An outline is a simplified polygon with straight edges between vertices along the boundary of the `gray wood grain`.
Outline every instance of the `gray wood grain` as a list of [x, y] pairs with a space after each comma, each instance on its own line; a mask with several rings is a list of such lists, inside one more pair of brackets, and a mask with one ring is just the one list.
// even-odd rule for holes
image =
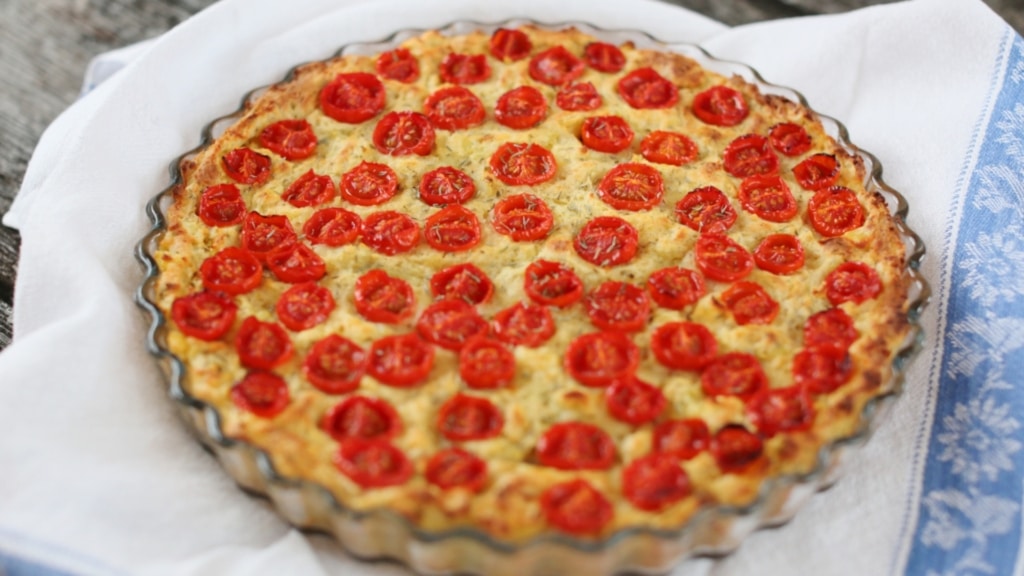
[[[102, 52], [158, 35], [211, 4], [215, 0], [3, 0], [0, 4], [0, 77], [5, 80], [0, 98], [0, 215], [7, 212], [19, 187], [35, 145], [46, 126], [77, 97], [86, 65], [91, 58]], [[893, 0], [666, 0], [731, 25], [736, 25], [771, 19], [842, 11]], [[0, 226], [0, 350], [10, 344], [13, 288], [16, 272], [20, 236], [14, 231]], [[1018, 0], [985, 0], [1019, 31], [1024, 30], [1024, 4]]]

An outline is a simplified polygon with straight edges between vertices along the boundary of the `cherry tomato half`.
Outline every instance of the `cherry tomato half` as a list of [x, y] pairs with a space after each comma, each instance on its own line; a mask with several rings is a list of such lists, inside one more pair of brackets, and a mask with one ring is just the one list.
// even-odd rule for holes
[[284, 410], [290, 402], [290, 395], [285, 381], [279, 376], [270, 372], [256, 371], [250, 371], [243, 379], [233, 386], [230, 392], [230, 398], [236, 406], [261, 418], [273, 418]]
[[876, 297], [881, 291], [882, 287], [881, 281], [877, 273], [865, 264], [858, 262], [844, 262], [827, 275], [825, 283], [826, 295], [834, 307], [846, 302], [860, 303]]
[[424, 340], [449, 350], [458, 350], [469, 340], [475, 336], [487, 333], [489, 327], [487, 321], [479, 315], [474, 307], [461, 300], [442, 300], [432, 304], [423, 311], [417, 323], [417, 331]]
[[320, 428], [338, 442], [354, 438], [368, 440], [388, 440], [398, 435], [402, 428], [402, 422], [397, 412], [389, 402], [383, 399], [357, 395], [353, 395], [346, 398], [328, 410], [320, 421]]
[[470, 263], [465, 263], [448, 267], [434, 274], [430, 281], [431, 294], [437, 299], [442, 300], [449, 299], [463, 301], [471, 305], [481, 304], [489, 300], [494, 290], [493, 284], [486, 274], [476, 266]]
[[600, 533], [613, 517], [614, 511], [611, 503], [596, 489], [583, 479], [576, 479], [551, 486], [541, 494], [541, 507], [547, 522], [558, 529], [570, 534], [579, 535], [592, 535]]
[[577, 254], [584, 260], [598, 266], [607, 267], [615, 266], [627, 263], [635, 256], [638, 249], [639, 239], [638, 231], [631, 224], [620, 218], [612, 216], [600, 216], [588, 221], [574, 239], [574, 247]]
[[717, 341], [711, 332], [703, 325], [691, 322], [671, 322], [658, 327], [651, 335], [651, 349], [658, 362], [669, 368], [683, 370], [701, 370], [713, 361], [717, 355], [718, 349]]
[[652, 299], [661, 307], [676, 310], [680, 310], [694, 303], [706, 293], [703, 277], [695, 271], [689, 269], [672, 267], [657, 270], [649, 277], [646, 285]]
[[670, 420], [660, 423], [654, 428], [652, 436], [652, 452], [670, 455], [683, 460], [690, 459], [708, 448], [710, 441], [710, 434], [706, 423], [699, 419], [685, 419], [681, 420]]
[[369, 440], [353, 438], [343, 441], [335, 457], [335, 466], [355, 483], [365, 488], [372, 488], [392, 486], [403, 484], [413, 475], [414, 467], [402, 451], [385, 440]]
[[805, 349], [797, 353], [793, 360], [792, 369], [794, 381], [797, 385], [805, 387], [812, 393], [825, 394], [835, 390], [850, 380], [853, 370], [853, 363], [847, 349], [833, 345], [827, 344]]
[[621, 50], [616, 46], [612, 44], [600, 42], [591, 42], [584, 49], [584, 58], [590, 67], [601, 72], [610, 73], [615, 73], [619, 72], [624, 68], [626, 61], [625, 57]]
[[775, 274], [791, 274], [801, 269], [805, 261], [804, 248], [795, 236], [788, 234], [773, 234], [764, 238], [754, 251], [753, 256], [755, 264], [760, 268]]
[[838, 179], [840, 172], [839, 165], [835, 155], [820, 153], [809, 156], [793, 168], [793, 174], [799, 184], [807, 190], [821, 190], [834, 184]]
[[263, 275], [263, 267], [257, 258], [250, 252], [244, 249], [232, 246], [224, 249], [204, 260], [200, 267], [200, 275], [204, 286], [208, 291], [222, 292], [233, 295], [248, 293], [256, 288], [261, 284]]
[[471, 388], [478, 389], [490, 389], [503, 387], [509, 384], [515, 376], [515, 355], [503, 344], [481, 335], [470, 339], [461, 349], [459, 355], [459, 373], [464, 382]]
[[740, 123], [747, 117], [749, 110], [744, 98], [739, 92], [726, 86], [715, 86], [696, 95], [693, 101], [692, 108], [694, 115], [704, 123], [719, 126], [734, 126]]
[[404, 83], [411, 83], [417, 80], [421, 74], [418, 60], [408, 49], [398, 48], [380, 54], [375, 63], [375, 68], [378, 74], [382, 77]]
[[651, 162], [676, 166], [687, 164], [696, 159], [699, 151], [697, 145], [688, 137], [680, 133], [658, 130], [650, 133], [641, 141], [640, 150], [643, 157]]
[[282, 120], [269, 125], [262, 130], [259, 136], [259, 141], [262, 146], [289, 160], [300, 160], [310, 157], [315, 153], [317, 144], [317, 137], [308, 121], [301, 119], [294, 120]]
[[498, 98], [494, 112], [495, 120], [502, 125], [515, 129], [527, 129], [538, 125], [547, 115], [548, 108], [547, 99], [538, 89], [531, 86], [521, 86], [510, 90]]
[[831, 308], [814, 314], [808, 318], [804, 325], [804, 345], [809, 348], [820, 345], [830, 345], [847, 348], [857, 340], [859, 334], [854, 325], [853, 319], [841, 308]]
[[767, 378], [759, 362], [753, 355], [739, 352], [733, 352], [719, 356], [706, 366], [701, 375], [701, 383], [702, 389], [706, 395], [711, 397], [724, 396], [734, 396], [746, 401], [768, 386]]
[[435, 453], [427, 462], [424, 474], [428, 482], [444, 490], [455, 488], [463, 488], [472, 492], [479, 492], [487, 482], [487, 466], [486, 461], [460, 448], [448, 448]]
[[318, 254], [305, 244], [300, 243], [286, 250], [276, 251], [266, 257], [267, 266], [276, 277], [283, 282], [298, 284], [306, 282], [313, 282], [322, 279], [326, 274], [326, 264]]
[[590, 111], [595, 110], [601, 106], [602, 102], [602, 98], [592, 83], [588, 82], [573, 82], [562, 85], [556, 95], [556, 105], [560, 108], [567, 111]]
[[739, 474], [745, 472], [761, 459], [763, 452], [763, 442], [760, 437], [738, 424], [730, 424], [717, 431], [711, 440], [710, 451], [719, 468], [722, 472]]
[[791, 157], [802, 155], [810, 149], [812, 141], [809, 135], [803, 127], [793, 123], [785, 122], [772, 126], [769, 132], [769, 140], [773, 148], [778, 152], [784, 155]]
[[548, 308], [540, 305], [524, 304], [520, 302], [495, 314], [492, 324], [492, 328], [497, 339], [510, 344], [535, 348], [547, 341], [554, 335], [555, 327], [553, 318]]
[[271, 177], [271, 161], [269, 157], [258, 153], [248, 148], [243, 147], [229, 151], [222, 157], [222, 162], [225, 173], [233, 180], [241, 184], [258, 186], [266, 182]]
[[621, 97], [632, 107], [638, 109], [653, 109], [670, 108], [678, 102], [679, 96], [678, 89], [673, 83], [656, 72], [653, 68], [647, 67], [637, 69], [627, 74], [620, 79], [617, 85], [617, 90]]
[[598, 186], [597, 192], [600, 199], [611, 206], [620, 210], [633, 211], [640, 211], [652, 209], [661, 202], [664, 194], [664, 181], [660, 173], [654, 168], [648, 165], [639, 163], [625, 163], [616, 165], [604, 176]]
[[667, 403], [665, 396], [659, 388], [633, 377], [620, 380], [614, 382], [606, 388], [605, 393], [606, 408], [615, 419], [634, 425], [639, 425], [654, 420], [664, 409]]
[[171, 315], [175, 323], [182, 332], [188, 336], [207, 341], [213, 341], [223, 337], [232, 326], [237, 312], [237, 306], [225, 296], [210, 292], [201, 292], [177, 298], [172, 304]]
[[689, 477], [679, 464], [678, 460], [666, 454], [656, 453], [639, 458], [630, 463], [623, 471], [623, 493], [632, 504], [641, 510], [654, 511], [661, 510], [687, 497], [691, 492]]
[[428, 376], [433, 364], [435, 354], [433, 346], [414, 333], [388, 336], [376, 341], [371, 345], [367, 370], [370, 375], [384, 384], [397, 387], [410, 387], [420, 383]]
[[780, 432], [808, 429], [814, 423], [814, 407], [806, 388], [798, 385], [785, 388], [765, 389], [751, 400], [747, 408], [750, 419], [762, 435], [770, 437]]
[[641, 330], [646, 325], [650, 312], [650, 302], [646, 291], [641, 288], [628, 283], [613, 281], [608, 281], [603, 283], [587, 297], [585, 302], [588, 317], [595, 326], [602, 330], [620, 332], [633, 332]]
[[282, 215], [275, 215], [265, 216], [256, 212], [249, 212], [243, 221], [241, 235], [241, 246], [263, 261], [270, 255], [276, 252], [289, 250], [297, 244], [297, 236], [288, 218]]
[[741, 183], [738, 198], [743, 208], [766, 221], [780, 223], [789, 221], [797, 214], [798, 208], [789, 188], [782, 179], [776, 175], [756, 175], [745, 178]]
[[415, 301], [412, 286], [404, 280], [390, 276], [384, 270], [376, 269], [364, 274], [357, 279], [354, 285], [354, 302], [357, 312], [369, 321], [390, 324], [397, 324], [412, 316], [415, 309]]
[[285, 330], [275, 323], [262, 322], [255, 318], [250, 316], [243, 321], [235, 339], [235, 346], [242, 364], [246, 367], [265, 370], [269, 370], [284, 363], [290, 359], [294, 351], [293, 346]]
[[[582, 124], [581, 133], [581, 140], [586, 147], [600, 152], [617, 153], [629, 148], [634, 138], [634, 133], [627, 122], [619, 116], [610, 115], [606, 116], [595, 116], [586, 118]], [[635, 164], [639, 166], [651, 167], [641, 164]]]
[[713, 234], [724, 234], [735, 222], [737, 215], [728, 198], [717, 188], [713, 186], [698, 187], [685, 195], [675, 206], [675, 211], [680, 223], [700, 233]]
[[393, 255], [407, 252], [415, 248], [420, 242], [420, 228], [413, 219], [407, 215], [394, 211], [384, 211], [370, 214], [365, 218], [362, 229], [362, 243], [377, 252], [386, 255]]
[[395, 156], [415, 155], [424, 156], [430, 154], [433, 149], [435, 141], [435, 133], [430, 121], [426, 116], [418, 112], [406, 111], [394, 111], [387, 114], [378, 122], [373, 133], [373, 141], [376, 148], [380, 153]]
[[294, 181], [282, 194], [282, 199], [296, 207], [305, 207], [316, 206], [330, 202], [334, 198], [337, 191], [334, 183], [330, 176], [315, 174], [311, 169]]
[[431, 94], [424, 102], [424, 112], [435, 128], [452, 131], [465, 129], [479, 125], [485, 120], [485, 111], [483, 103], [473, 92], [463, 86], [446, 86]]
[[481, 239], [481, 233], [480, 224], [475, 214], [471, 211], [458, 204], [452, 204], [429, 216], [424, 225], [424, 237], [427, 243], [435, 249], [444, 252], [458, 252], [467, 250], [477, 245]]
[[863, 225], [865, 221], [865, 213], [856, 196], [850, 189], [838, 185], [817, 191], [808, 203], [808, 217], [814, 229], [824, 237], [834, 237], [842, 235]]
[[503, 198], [495, 205], [492, 215], [492, 224], [496, 232], [509, 237], [515, 241], [530, 241], [543, 239], [548, 235], [553, 225], [553, 214], [545, 202], [538, 197], [531, 194], [518, 194]]
[[536, 451], [539, 464], [565, 470], [602, 470], [613, 466], [616, 455], [615, 445], [608, 433], [595, 425], [579, 422], [563, 422], [551, 426], [538, 440]]
[[492, 438], [499, 435], [504, 423], [504, 418], [500, 410], [491, 402], [484, 398], [474, 397], [459, 393], [444, 403], [439, 410], [437, 420], [437, 427], [441, 434], [450, 441], [465, 441]]
[[313, 344], [303, 363], [303, 372], [309, 382], [319, 390], [328, 394], [342, 394], [357, 389], [366, 370], [367, 356], [364, 350], [353, 342], [336, 334], [332, 334]]
[[778, 169], [778, 158], [771, 149], [767, 138], [757, 134], [747, 134], [734, 139], [722, 153], [723, 167], [729, 174], [739, 178], [746, 178], [750, 176], [772, 174], [776, 173]]
[[721, 294], [721, 301], [730, 312], [738, 325], [755, 324], [769, 324], [774, 320], [779, 311], [779, 305], [759, 284], [747, 281], [741, 281], [734, 284]]
[[506, 184], [513, 185], [536, 185], [547, 181], [554, 177], [557, 169], [557, 163], [553, 154], [545, 148], [536, 144], [516, 143], [503, 143], [492, 156], [489, 163], [492, 173], [500, 180]]
[[284, 292], [278, 300], [275, 308], [279, 321], [292, 331], [302, 331], [313, 327], [325, 321], [335, 307], [335, 301], [329, 289], [311, 282], [293, 286]]
[[342, 208], [332, 207], [319, 210], [312, 215], [303, 226], [303, 234], [310, 243], [315, 245], [319, 244], [336, 247], [352, 243], [359, 237], [362, 229], [362, 221], [358, 215]]
[[565, 264], [542, 260], [530, 263], [525, 272], [524, 291], [530, 299], [539, 304], [560, 307], [566, 307], [578, 301], [583, 295], [584, 287], [582, 282], [573, 270]]
[[454, 84], [475, 84], [487, 80], [491, 74], [491, 70], [484, 54], [472, 54], [450, 53], [441, 62], [439, 71], [442, 81]]
[[361, 123], [375, 116], [384, 108], [386, 93], [384, 86], [375, 75], [361, 72], [354, 72], [340, 74], [322, 89], [319, 96], [321, 110], [328, 116], [339, 122], [354, 124]]
[[534, 55], [530, 61], [528, 69], [530, 77], [539, 82], [553, 86], [559, 86], [574, 80], [582, 74], [586, 66], [584, 62], [572, 54], [563, 46], [559, 45]]
[[397, 174], [388, 165], [364, 161], [341, 176], [340, 194], [349, 203], [361, 206], [368, 206], [381, 204], [393, 198], [398, 190], [398, 181]]
[[706, 277], [723, 282], [730, 282], [738, 280], [746, 276], [752, 271], [754, 264], [753, 258], [745, 248], [726, 236], [715, 234], [703, 234], [697, 241], [695, 248], [695, 259], [697, 266]]
[[489, 50], [492, 56], [501, 61], [506, 62], [511, 62], [520, 60], [528, 56], [532, 49], [532, 43], [526, 33], [520, 30], [514, 29], [498, 28], [492, 35], [489, 42]]
[[566, 371], [580, 384], [591, 387], [603, 387], [614, 381], [632, 376], [639, 363], [639, 349], [626, 335], [619, 333], [598, 332], [580, 335], [570, 343], [565, 356], [564, 363]]
[[246, 205], [237, 187], [233, 184], [219, 184], [207, 187], [201, 194], [197, 207], [197, 214], [203, 222], [209, 226], [220, 227], [235, 225], [242, 222], [246, 214]]
[[450, 204], [461, 204], [471, 199], [476, 193], [475, 183], [469, 175], [462, 171], [450, 166], [443, 166], [425, 173], [421, 179], [419, 189], [419, 199], [430, 206], [444, 206]]

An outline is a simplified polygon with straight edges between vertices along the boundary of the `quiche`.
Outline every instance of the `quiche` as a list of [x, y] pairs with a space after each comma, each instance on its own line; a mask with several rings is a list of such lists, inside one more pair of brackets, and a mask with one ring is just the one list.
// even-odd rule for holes
[[253, 97], [231, 125], [182, 162], [163, 229], [155, 244], [153, 301], [166, 317], [166, 347], [183, 364], [182, 385], [188, 394], [217, 410], [224, 435], [262, 449], [280, 475], [322, 486], [348, 511], [391, 510], [426, 532], [468, 528], [513, 545], [547, 533], [598, 541], [627, 528], [678, 529], [704, 508], [750, 505], [770, 478], [810, 473], [824, 448], [860, 430], [866, 403], [893, 390], [893, 361], [910, 333], [907, 249], [884, 198], [868, 187], [863, 159], [827, 134], [820, 119], [803, 104], [765, 91], [739, 76], [722, 76], [681, 54], [599, 40], [575, 28], [552, 30], [527, 25], [451, 36], [430, 30], [377, 54], [350, 54], [298, 67], [288, 78]]

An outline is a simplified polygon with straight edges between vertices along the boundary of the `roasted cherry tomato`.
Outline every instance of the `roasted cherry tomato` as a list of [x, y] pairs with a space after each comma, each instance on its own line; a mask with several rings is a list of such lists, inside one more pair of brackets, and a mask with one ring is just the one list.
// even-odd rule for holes
[[304, 207], [317, 206], [331, 201], [335, 197], [336, 189], [334, 182], [329, 176], [315, 174], [311, 169], [293, 182], [282, 194], [282, 199], [297, 207]]
[[564, 264], [543, 260], [539, 260], [530, 264], [525, 271], [524, 291], [530, 299], [539, 304], [560, 307], [566, 307], [576, 302], [582, 297], [584, 288], [583, 283], [572, 269]]
[[798, 385], [806, 387], [810, 392], [818, 394], [825, 394], [833, 391], [849, 381], [852, 375], [853, 367], [852, 360], [846, 348], [833, 345], [825, 344], [802, 350], [795, 355], [792, 367], [794, 382]]
[[397, 387], [410, 387], [422, 382], [428, 375], [432, 368], [435, 354], [433, 346], [415, 334], [411, 333], [384, 337], [371, 345], [367, 370], [370, 375], [384, 384]]
[[601, 72], [610, 73], [616, 73], [621, 71], [625, 65], [626, 61], [625, 57], [621, 50], [616, 46], [612, 44], [600, 42], [593, 42], [584, 47], [584, 58], [590, 67]]
[[506, 62], [511, 62], [520, 60], [528, 56], [532, 49], [532, 43], [527, 35], [523, 31], [515, 29], [498, 28], [492, 35], [489, 42], [489, 50], [492, 56], [501, 61]]
[[269, 372], [251, 371], [243, 379], [233, 386], [230, 392], [230, 398], [236, 406], [261, 418], [273, 418], [284, 410], [290, 402], [290, 395], [285, 381], [279, 376]]
[[876, 297], [881, 291], [882, 287], [881, 281], [877, 273], [865, 264], [858, 262], [843, 262], [826, 277], [825, 285], [827, 297], [834, 307], [846, 302], [860, 303]]
[[486, 274], [476, 266], [470, 263], [466, 263], [448, 267], [434, 274], [429, 282], [432, 295], [439, 300], [447, 299], [463, 301], [471, 305], [481, 304], [489, 300], [494, 290], [493, 284]]
[[730, 312], [738, 325], [757, 324], [769, 324], [774, 320], [779, 311], [779, 305], [759, 284], [747, 281], [741, 281], [735, 283], [720, 295], [721, 301]]
[[574, 239], [574, 247], [577, 254], [583, 259], [595, 265], [606, 267], [616, 266], [629, 262], [635, 255], [638, 249], [639, 235], [636, 229], [631, 224], [620, 218], [612, 216], [600, 216], [588, 221]]
[[235, 225], [242, 222], [246, 214], [246, 205], [237, 187], [233, 184], [219, 184], [205, 188], [200, 197], [197, 208], [197, 214], [203, 222], [209, 226], [220, 227]]
[[289, 360], [293, 354], [293, 346], [285, 330], [275, 323], [262, 322], [255, 318], [250, 316], [243, 321], [235, 339], [235, 345], [242, 365], [251, 368], [269, 370]]
[[724, 150], [722, 156], [724, 170], [737, 178], [746, 178], [757, 175], [775, 174], [778, 170], [778, 158], [771, 149], [767, 138], [757, 134], [747, 134], [734, 139]]
[[769, 141], [773, 148], [778, 152], [786, 156], [792, 157], [802, 155], [810, 149], [811, 145], [811, 138], [804, 128], [794, 123], [785, 122], [772, 126], [769, 132]]
[[340, 195], [347, 201], [353, 204], [363, 206], [377, 205], [387, 201], [394, 197], [398, 190], [398, 183], [397, 174], [388, 165], [364, 161], [341, 176]]
[[563, 47], [559, 45], [534, 55], [530, 61], [528, 69], [530, 77], [539, 82], [553, 86], [561, 86], [578, 78], [583, 72], [586, 64]]
[[692, 108], [694, 115], [704, 123], [720, 126], [733, 126], [739, 124], [747, 117], [749, 110], [744, 98], [739, 92], [726, 86], [715, 86], [696, 95], [693, 101]]
[[679, 310], [696, 302], [706, 291], [703, 277], [691, 269], [671, 267], [658, 270], [651, 274], [647, 282], [647, 287], [652, 299], [661, 307], [675, 310]]
[[303, 373], [312, 385], [323, 392], [330, 394], [342, 394], [356, 389], [366, 370], [367, 356], [364, 350], [353, 342], [336, 334], [332, 334], [313, 344], [303, 363]]
[[669, 368], [684, 370], [701, 370], [713, 361], [717, 355], [718, 349], [717, 341], [711, 332], [703, 325], [691, 322], [671, 322], [658, 327], [651, 336], [651, 349], [657, 361]]
[[[627, 122], [619, 116], [611, 115], [607, 116], [596, 116], [585, 119], [581, 129], [581, 139], [584, 145], [593, 150], [609, 153], [617, 153], [629, 148], [634, 138], [634, 133]], [[640, 166], [650, 167], [642, 164], [634, 164]]]
[[488, 322], [480, 316], [474, 307], [461, 300], [442, 300], [432, 304], [423, 311], [417, 323], [417, 330], [421, 337], [427, 341], [449, 350], [458, 350], [470, 339], [475, 336], [488, 333]]
[[444, 403], [439, 410], [437, 420], [437, 426], [442, 435], [450, 441], [465, 441], [491, 438], [499, 435], [504, 423], [504, 418], [500, 410], [491, 402], [484, 398], [474, 397], [459, 393]]
[[182, 332], [188, 336], [207, 341], [213, 341], [223, 337], [232, 326], [237, 313], [237, 307], [234, 302], [219, 294], [208, 292], [201, 292], [177, 298], [172, 304], [171, 315], [175, 323]]
[[713, 186], [698, 187], [685, 195], [675, 206], [675, 211], [680, 223], [700, 233], [709, 234], [724, 234], [735, 222], [737, 215], [728, 198], [717, 188]]
[[560, 530], [573, 535], [598, 535], [613, 517], [614, 511], [612, 504], [596, 489], [582, 478], [556, 484], [546, 489], [541, 495], [541, 507], [547, 521], [551, 525]]
[[856, 196], [850, 189], [838, 185], [816, 192], [808, 204], [808, 214], [811, 224], [818, 233], [826, 237], [834, 237], [842, 235], [863, 225], [865, 220], [865, 213]]
[[664, 181], [660, 173], [654, 168], [648, 165], [639, 163], [625, 163], [616, 165], [604, 176], [598, 186], [598, 195], [604, 202], [617, 209], [629, 211], [639, 211], [648, 210], [658, 205], [662, 200], [664, 193]]
[[403, 484], [413, 475], [414, 467], [402, 451], [385, 440], [369, 440], [354, 438], [343, 441], [335, 457], [335, 464], [338, 469], [355, 483], [365, 488], [376, 488]]
[[592, 387], [603, 387], [614, 381], [632, 376], [639, 363], [639, 349], [624, 333], [598, 332], [581, 335], [574, 339], [567, 349], [564, 362], [566, 371], [582, 385]]
[[705, 367], [701, 375], [701, 385], [705, 394], [712, 397], [723, 396], [734, 396], [746, 401], [768, 386], [767, 378], [758, 360], [751, 354], [736, 352], [720, 355]]
[[715, 234], [703, 234], [697, 241], [695, 248], [695, 259], [697, 266], [706, 277], [723, 282], [730, 282], [738, 280], [748, 275], [752, 270], [754, 266], [753, 258], [745, 248], [726, 236]]
[[799, 184], [807, 190], [821, 190], [834, 184], [838, 179], [840, 171], [838, 162], [833, 154], [818, 153], [810, 156], [802, 161], [793, 168], [793, 174]]
[[790, 274], [799, 270], [804, 266], [805, 258], [803, 246], [795, 236], [788, 234], [773, 234], [764, 238], [754, 251], [753, 256], [755, 264], [760, 268], [775, 274]]
[[424, 156], [430, 154], [433, 149], [435, 141], [435, 133], [429, 119], [421, 113], [408, 111], [390, 112], [380, 119], [373, 132], [373, 141], [376, 148], [380, 153], [395, 156], [415, 155]]
[[444, 490], [455, 488], [463, 488], [472, 492], [479, 492], [487, 482], [487, 466], [486, 461], [460, 448], [448, 448], [435, 453], [427, 462], [424, 474], [428, 482]]
[[297, 244], [290, 249], [277, 251], [267, 256], [266, 263], [271, 272], [281, 281], [295, 284], [320, 280], [326, 273], [326, 264], [318, 254], [305, 244]]
[[617, 85], [617, 90], [620, 95], [631, 107], [639, 109], [653, 109], [670, 108], [677, 103], [679, 96], [678, 89], [673, 83], [656, 72], [653, 68], [646, 67], [632, 71], [621, 78]]
[[588, 82], [573, 82], [561, 86], [556, 95], [556, 105], [560, 108], [567, 111], [590, 111], [595, 110], [601, 106], [602, 102], [602, 98], [592, 83]]
[[763, 450], [763, 442], [759, 436], [749, 431], [741, 425], [732, 424], [724, 427], [717, 431], [711, 441], [710, 451], [721, 471], [727, 473], [743, 473], [762, 458]]
[[482, 124], [485, 118], [485, 112], [484, 105], [476, 95], [468, 89], [461, 86], [447, 86], [438, 90], [429, 96], [424, 103], [424, 112], [435, 128], [452, 131], [465, 129]]
[[323, 88], [319, 96], [320, 106], [324, 114], [340, 122], [354, 124], [361, 123], [375, 116], [384, 108], [386, 93], [384, 86], [375, 75], [361, 72], [341, 73]]
[[547, 99], [538, 89], [531, 86], [521, 86], [508, 91], [499, 98], [494, 109], [495, 120], [502, 125], [515, 129], [527, 129], [538, 125], [547, 115], [548, 108]]
[[241, 235], [241, 246], [262, 261], [275, 252], [290, 250], [297, 242], [297, 236], [290, 222], [286, 216], [278, 215], [265, 216], [255, 212], [249, 212], [243, 221]]
[[821, 345], [830, 345], [847, 348], [857, 340], [859, 334], [854, 325], [853, 319], [844, 311], [840, 308], [833, 308], [813, 314], [804, 324], [804, 345], [809, 348]]
[[652, 436], [652, 452], [669, 455], [685, 460], [690, 459], [708, 448], [710, 441], [710, 434], [706, 423], [699, 419], [685, 419], [681, 420], [671, 420], [660, 423], [654, 428]]
[[691, 492], [689, 477], [679, 464], [678, 459], [658, 452], [640, 458], [630, 463], [623, 471], [623, 492], [628, 500], [639, 509], [650, 511], [661, 510], [687, 497]]
[[271, 177], [271, 161], [269, 157], [255, 152], [248, 148], [243, 147], [229, 151], [223, 156], [222, 161], [225, 172], [231, 179], [239, 183], [258, 186], [266, 182]]
[[605, 393], [606, 408], [615, 419], [634, 425], [639, 425], [653, 420], [659, 416], [668, 402], [660, 389], [635, 377], [618, 380], [614, 382], [606, 388]]
[[420, 74], [419, 62], [411, 53], [408, 49], [402, 48], [398, 48], [387, 52], [381, 53], [378, 57], [375, 64], [376, 71], [382, 77], [404, 83], [411, 83], [415, 81], [419, 78]]
[[450, 166], [444, 166], [425, 173], [420, 181], [419, 192], [419, 199], [428, 205], [437, 206], [444, 206], [450, 204], [461, 204], [473, 198], [476, 192], [476, 187], [471, 177], [462, 171]]
[[458, 252], [467, 250], [477, 245], [481, 239], [481, 233], [480, 224], [475, 214], [457, 203], [446, 207], [428, 217], [424, 226], [424, 237], [427, 243], [435, 249], [444, 252]]
[[528, 241], [544, 239], [553, 227], [553, 214], [545, 202], [538, 197], [531, 194], [517, 194], [502, 199], [495, 205], [492, 215], [492, 224], [496, 232], [509, 237], [516, 241]]
[[204, 286], [207, 290], [223, 292], [234, 295], [247, 293], [258, 287], [262, 281], [263, 267], [257, 258], [247, 250], [233, 246], [224, 249], [203, 261], [200, 267], [200, 274]]
[[795, 200], [785, 182], [778, 175], [755, 175], [745, 178], [741, 183], [738, 198], [744, 209], [755, 214], [763, 220], [779, 223], [790, 221], [797, 213], [798, 209]]
[[581, 422], [563, 422], [551, 426], [538, 440], [536, 451], [539, 464], [565, 470], [602, 470], [613, 466], [616, 455], [615, 444], [607, 432], [594, 425]]
[[459, 373], [463, 380], [470, 388], [481, 389], [489, 389], [498, 388], [508, 385], [514, 377], [515, 371], [515, 355], [503, 344], [481, 335], [470, 339], [461, 349], [459, 355]]
[[278, 318], [287, 328], [293, 331], [302, 331], [313, 327], [325, 321], [335, 307], [335, 301], [330, 291], [326, 288], [314, 283], [306, 283], [292, 286], [281, 295], [275, 307]]
[[289, 160], [300, 160], [310, 157], [316, 152], [317, 138], [310, 124], [304, 118], [296, 120], [282, 120], [269, 125], [262, 130], [259, 136], [259, 141], [262, 146]]
[[471, 54], [449, 53], [441, 62], [439, 70], [442, 81], [454, 84], [477, 84], [490, 78], [491, 70], [484, 54]]
[[354, 301], [357, 312], [369, 321], [390, 324], [396, 324], [412, 316], [415, 309], [415, 301], [412, 287], [404, 280], [390, 276], [384, 270], [376, 269], [368, 272], [357, 279], [354, 286]]
[[696, 159], [698, 154], [698, 147], [691, 139], [680, 133], [658, 130], [650, 133], [641, 141], [640, 150], [643, 157], [651, 162], [676, 166], [687, 164]]
[[380, 440], [388, 440], [398, 435], [402, 428], [402, 422], [397, 412], [391, 404], [385, 399], [354, 395], [346, 398], [328, 410], [321, 419], [320, 428], [337, 441], [341, 442], [349, 439]]
[[496, 314], [493, 319], [492, 326], [496, 338], [506, 343], [534, 348], [539, 346], [551, 338], [555, 331], [554, 320], [548, 308], [540, 305], [524, 304], [520, 302]]
[[384, 211], [370, 214], [365, 218], [362, 229], [362, 243], [377, 252], [386, 255], [393, 255], [410, 251], [420, 243], [420, 230], [415, 221], [407, 215], [393, 211]]
[[780, 432], [808, 429], [814, 421], [814, 412], [813, 403], [806, 389], [802, 386], [791, 386], [786, 388], [766, 389], [753, 398], [748, 405], [748, 413], [752, 422], [761, 434], [768, 438]]
[[489, 163], [492, 172], [500, 180], [506, 184], [513, 185], [536, 185], [549, 180], [554, 177], [557, 169], [557, 163], [553, 154], [548, 150], [536, 144], [516, 143], [505, 143], [500, 146], [492, 156]]
[[362, 221], [357, 214], [342, 208], [331, 207], [319, 210], [312, 215], [303, 227], [303, 233], [308, 241], [312, 244], [321, 244], [336, 247], [352, 243], [359, 237], [362, 227]]
[[608, 281], [603, 283], [585, 299], [587, 314], [591, 322], [599, 329], [618, 332], [633, 332], [641, 330], [646, 324], [650, 313], [650, 302], [646, 291], [641, 288], [628, 283], [613, 281]]

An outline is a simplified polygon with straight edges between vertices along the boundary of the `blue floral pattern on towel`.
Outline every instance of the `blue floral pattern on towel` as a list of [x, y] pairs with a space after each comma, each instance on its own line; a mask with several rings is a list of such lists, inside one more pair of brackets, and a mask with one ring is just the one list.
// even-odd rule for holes
[[939, 368], [938, 396], [930, 439], [917, 527], [906, 570], [906, 574], [949, 575], [1012, 574], [1021, 540], [1021, 514], [1024, 468], [1024, 327], [1024, 40], [1013, 34], [1000, 57], [1007, 72], [994, 97], [992, 112], [982, 137], [976, 162], [970, 172], [957, 232], [950, 236], [949, 298]]

